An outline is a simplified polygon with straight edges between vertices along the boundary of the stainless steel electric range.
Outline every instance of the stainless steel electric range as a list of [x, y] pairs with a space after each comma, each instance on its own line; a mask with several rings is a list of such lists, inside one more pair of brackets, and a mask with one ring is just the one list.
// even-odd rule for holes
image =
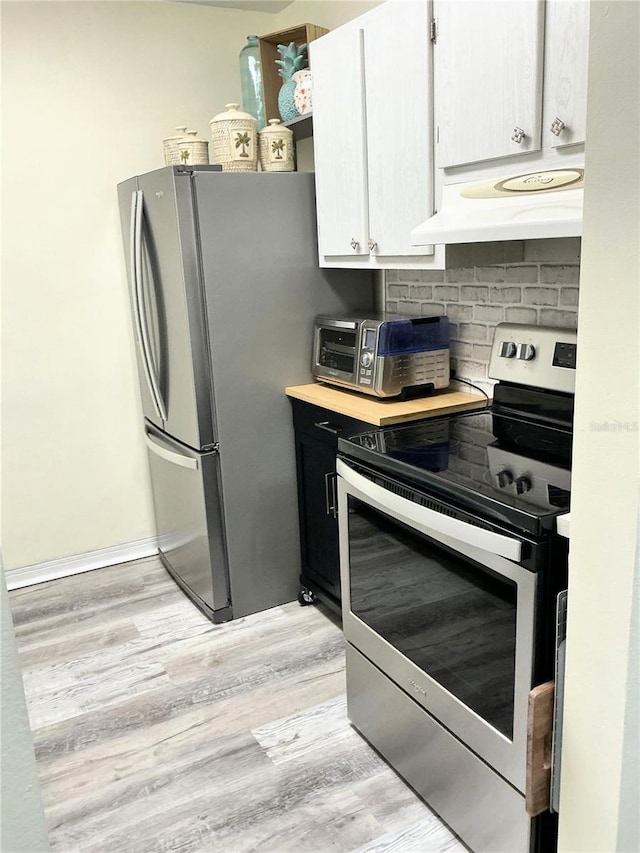
[[533, 687], [553, 678], [556, 598], [567, 582], [567, 542], [556, 534], [556, 518], [569, 510], [576, 333], [571, 330], [500, 324], [495, 331], [489, 374], [497, 383], [491, 408], [362, 434], [338, 441], [338, 488], [343, 622], [347, 648], [347, 696], [350, 721], [473, 851], [548, 851], [554, 849], [556, 817], [548, 811], [532, 819], [526, 812], [528, 698]]

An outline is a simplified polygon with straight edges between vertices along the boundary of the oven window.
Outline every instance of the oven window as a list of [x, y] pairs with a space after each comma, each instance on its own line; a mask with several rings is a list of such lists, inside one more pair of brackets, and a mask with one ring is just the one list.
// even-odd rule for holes
[[320, 343], [318, 358], [318, 363], [322, 366], [348, 373], [353, 373], [355, 366], [355, 351], [357, 332], [335, 329], [319, 329]]
[[461, 701], [507, 737], [513, 737], [517, 588], [515, 583], [472, 561], [460, 556], [350, 497], [349, 502], [349, 559], [351, 610], [362, 621]]

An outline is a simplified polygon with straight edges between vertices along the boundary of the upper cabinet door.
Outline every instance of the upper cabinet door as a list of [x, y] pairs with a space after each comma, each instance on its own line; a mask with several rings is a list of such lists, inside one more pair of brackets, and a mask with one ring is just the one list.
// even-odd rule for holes
[[586, 134], [587, 75], [589, 26], [589, 3], [584, 0], [547, 0], [545, 23], [545, 60], [543, 106], [543, 147], [558, 147], [585, 142]]
[[364, 97], [362, 30], [355, 26], [341, 28], [314, 41], [311, 46], [313, 73], [313, 124], [319, 249], [320, 255], [339, 256], [369, 255], [368, 213]]
[[444, 168], [540, 150], [541, 132], [544, 13], [542, 0], [443, 0], [434, 4], [437, 32], [434, 54], [434, 68], [436, 131], [436, 165]]
[[379, 256], [407, 256], [432, 253], [432, 248], [410, 246], [410, 229], [433, 214], [432, 167], [433, 149], [431, 45], [429, 37], [430, 5], [422, 0], [405, 0], [399, 3], [385, 3], [364, 18], [364, 54], [368, 166], [369, 226], [372, 254]]

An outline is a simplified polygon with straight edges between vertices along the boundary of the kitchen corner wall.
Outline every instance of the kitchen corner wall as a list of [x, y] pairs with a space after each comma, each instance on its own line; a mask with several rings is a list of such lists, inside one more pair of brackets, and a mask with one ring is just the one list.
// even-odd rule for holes
[[331, 29], [378, 4], [372, 0], [296, 2], [279, 14], [174, 2], [17, 2], [1, 3], [3, 231], [2, 274], [2, 381], [3, 405], [2, 470], [2, 542], [6, 569], [14, 570], [80, 555], [117, 551], [124, 557], [130, 544], [150, 542], [154, 529], [116, 192], [117, 182], [163, 166], [162, 139], [184, 123], [209, 140], [209, 119], [240, 97], [238, 55], [249, 33], [265, 34], [308, 21]]
[[439, 271], [409, 270], [393, 270], [386, 273], [386, 309], [391, 313], [418, 316], [446, 313], [450, 321], [452, 366], [458, 376], [474, 383], [491, 394], [494, 382], [488, 378], [488, 368], [495, 325], [504, 321], [519, 323], [576, 328], [577, 323], [580, 247], [579, 237], [553, 240], [527, 241], [524, 245], [523, 261], [516, 263], [474, 266], [473, 246], [465, 247], [470, 259], [467, 266]]
[[2, 517], [4, 562], [8, 570], [150, 540], [154, 530], [117, 201], [116, 184], [129, 176], [163, 167], [162, 138], [173, 134], [176, 125], [187, 124], [209, 139], [209, 120], [240, 94], [238, 55], [248, 33], [272, 31], [274, 15], [180, 3], [178, 2], [2, 2], [3, 251], [2, 256], [3, 316], [3, 402]]

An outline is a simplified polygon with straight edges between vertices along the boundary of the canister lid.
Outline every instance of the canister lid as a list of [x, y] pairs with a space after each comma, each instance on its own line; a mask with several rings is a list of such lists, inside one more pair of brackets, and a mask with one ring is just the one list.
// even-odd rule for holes
[[179, 132], [179, 135], [171, 136], [164, 139], [163, 138], [163, 142], [174, 142], [177, 140], [182, 139], [187, 131], [187, 126], [179, 126], [174, 129]]
[[193, 142], [204, 143], [208, 144], [208, 140], [197, 138], [198, 130], [187, 130], [185, 135], [181, 138], [183, 142]]
[[231, 103], [226, 105], [225, 106], [225, 112], [219, 113], [211, 119], [210, 124], [220, 121], [239, 120], [243, 120], [256, 123], [255, 117], [248, 113], [239, 110], [239, 105], [236, 103]]
[[289, 128], [281, 124], [281, 120], [274, 118], [268, 120], [268, 125], [266, 126], [258, 132], [259, 136], [265, 135], [268, 136], [276, 134], [282, 137], [292, 137], [293, 133]]

